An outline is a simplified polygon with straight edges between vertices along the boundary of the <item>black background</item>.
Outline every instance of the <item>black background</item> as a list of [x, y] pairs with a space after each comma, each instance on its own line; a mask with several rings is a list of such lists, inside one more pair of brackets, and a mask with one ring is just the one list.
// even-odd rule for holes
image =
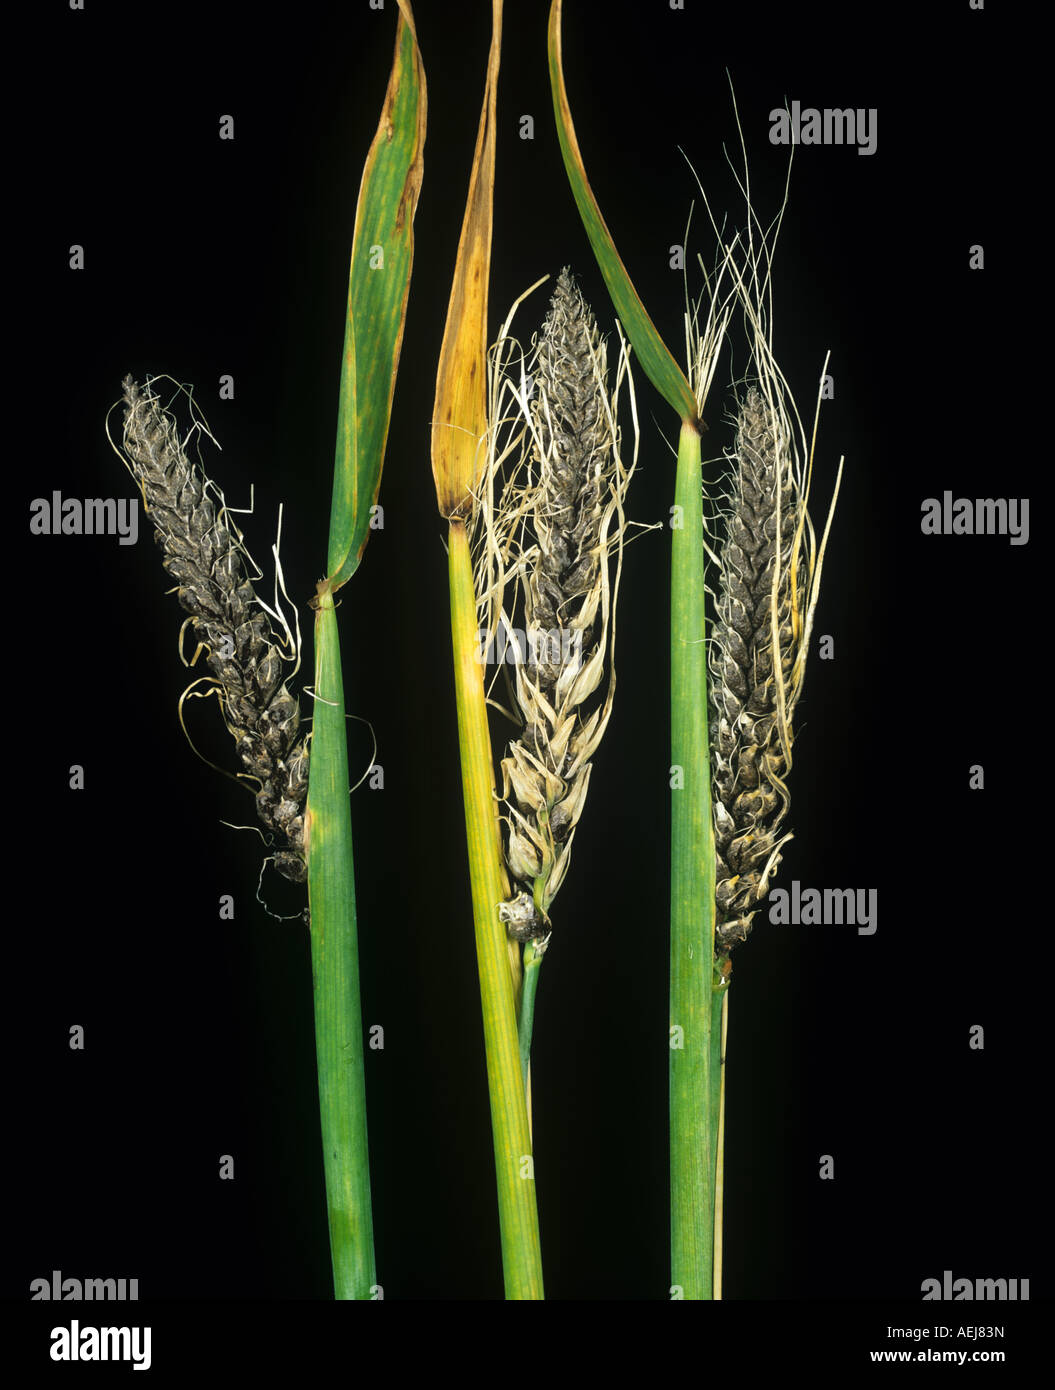
[[[878, 889], [878, 929], [757, 926], [735, 957], [728, 1062], [725, 1293], [727, 1300], [908, 1300], [929, 1276], [1024, 1277], [1043, 1296], [1040, 1084], [1049, 1064], [1041, 1020], [1049, 929], [1036, 914], [1047, 839], [1031, 787], [1045, 773], [1042, 690], [1028, 675], [1043, 532], [1036, 498], [1029, 546], [994, 537], [921, 537], [924, 496], [1030, 496], [1035, 480], [1003, 422], [1018, 388], [1000, 383], [1018, 267], [1008, 269], [1013, 237], [988, 189], [1013, 187], [1016, 143], [1001, 121], [977, 118], [972, 101], [1012, 37], [1006, 14], [947, 4], [908, 21], [899, 7], [727, 5], [567, 4], [564, 53], [570, 100], [594, 190], [646, 306], [680, 358], [682, 280], [667, 264], [695, 193], [690, 158], [716, 207], [739, 222], [743, 209], [722, 148], [739, 153], [726, 67], [735, 85], [758, 209], [777, 211], [788, 150], [769, 144], [769, 110], [780, 105], [878, 108], [878, 152], [800, 147], [776, 267], [776, 349], [805, 413], [827, 349], [836, 397], [823, 407], [814, 512], [823, 515], [840, 453], [847, 462], [815, 632], [834, 637], [835, 660], [810, 662], [796, 745], [791, 828], [778, 884]], [[326, 1299], [331, 1292], [314, 1070], [309, 944], [302, 925], [270, 919], [255, 900], [260, 843], [217, 822], [253, 820], [247, 795], [192, 756], [178, 725], [180, 620], [146, 524], [135, 548], [106, 537], [30, 537], [26, 516], [33, 497], [134, 495], [103, 430], [124, 373], [167, 372], [191, 384], [223, 451], [205, 461], [233, 504], [256, 488], [246, 539], [266, 559], [281, 501], [285, 578], [302, 611], [324, 566], [347, 265], [359, 180], [388, 77], [396, 6], [121, 5], [89, 2], [83, 14], [57, 7], [42, 26], [48, 101], [12, 172], [28, 189], [18, 227], [32, 308], [18, 326], [20, 374], [9, 459], [8, 724], [17, 782], [9, 788], [9, 874], [27, 893], [9, 919], [6, 987], [12, 1212], [2, 1292], [22, 1300], [39, 1275], [138, 1277], [141, 1299]], [[384, 1025], [385, 1051], [366, 1053], [378, 1273], [387, 1300], [498, 1299], [502, 1292], [487, 1096], [458, 776], [444, 554], [429, 465], [429, 412], [490, 41], [488, 6], [421, 1], [415, 12], [428, 83], [429, 122], [407, 327], [380, 499], [385, 515], [340, 610], [349, 709], [373, 726], [386, 787], [354, 793], [364, 1021]], [[668, 1297], [667, 1091], [668, 531], [634, 543], [623, 574], [616, 709], [597, 761], [540, 988], [533, 1059], [536, 1178], [548, 1298], [651, 1301]], [[570, 263], [606, 329], [613, 315], [569, 193], [552, 124], [542, 0], [509, 0], [500, 86], [491, 332], [529, 283]], [[674, 416], [639, 374], [644, 437], [631, 514], [663, 522], [672, 501]], [[196, 741], [234, 768], [229, 742], [210, 704], [190, 710]], [[726, 358], [709, 409], [712, 451], [729, 444]], [[350, 724], [353, 781], [372, 760], [368, 725]], [[711, 262], [714, 244], [698, 204], [689, 248]], [[290, 913], [300, 902], [272, 877], [269, 901]], [[519, 312], [526, 334], [546, 307], [541, 293]], [[985, 244], [986, 271], [968, 271], [970, 244]], [[70, 244], [84, 244], [87, 269], [67, 270]], [[235, 895], [235, 921], [217, 920], [220, 895]], [[219, 1155], [235, 1156], [235, 1181], [218, 1181]], [[216, 138], [221, 114], [235, 116], [234, 142]], [[73, 763], [85, 766], [86, 790], [67, 790]], [[985, 766], [985, 791], [967, 790], [973, 763]], [[80, 1023], [87, 1050], [70, 1052], [67, 1030]], [[985, 1026], [985, 1051], [967, 1048], [971, 1025]], [[820, 1155], [834, 1156], [835, 1181], [818, 1180]], [[535, 116], [535, 140], [518, 138], [522, 114]], [[236, 400], [216, 399], [230, 372]]]

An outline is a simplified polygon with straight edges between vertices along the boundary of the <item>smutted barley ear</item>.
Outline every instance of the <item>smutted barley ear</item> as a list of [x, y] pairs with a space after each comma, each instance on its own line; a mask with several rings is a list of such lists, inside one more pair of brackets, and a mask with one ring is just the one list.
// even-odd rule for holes
[[256, 797], [258, 817], [275, 838], [274, 866], [288, 879], [301, 883], [307, 878], [304, 848], [304, 808], [308, 783], [308, 740], [299, 734], [300, 706], [281, 678], [284, 660], [271, 621], [256, 597], [241, 534], [224, 505], [222, 494], [187, 456], [172, 415], [163, 409], [149, 383], [139, 386], [130, 375], [123, 380], [124, 421], [123, 450], [155, 529], [155, 539], [164, 552], [163, 566], [176, 582], [178, 599], [185, 610], [216, 685], [226, 722], [246, 772], [260, 784]]
[[709, 652], [712, 797], [716, 852], [716, 951], [725, 955], [747, 935], [789, 835], [780, 835], [789, 804], [786, 785], [792, 738], [790, 715], [797, 692], [794, 673], [802, 669], [802, 580], [809, 570], [801, 499], [780, 425], [757, 389], [751, 387], [739, 412], [734, 469], [713, 639]]
[[[519, 941], [544, 939], [550, 931], [549, 907], [567, 873], [572, 839], [585, 802], [593, 758], [610, 715], [615, 672], [611, 671], [615, 596], [607, 571], [611, 551], [621, 552], [625, 527], [622, 505], [629, 478], [619, 459], [614, 397], [609, 393], [606, 349], [593, 316], [567, 269], [560, 273], [531, 362], [532, 396], [525, 454], [504, 491], [492, 525], [495, 552], [515, 556], [517, 611], [528, 643], [515, 675], [514, 715], [523, 725], [502, 762], [504, 792], [509, 810], [506, 860], [518, 893], [501, 911], [511, 937]], [[607, 662], [610, 674], [606, 690], [600, 692]], [[510, 626], [522, 627], [503, 613]]]

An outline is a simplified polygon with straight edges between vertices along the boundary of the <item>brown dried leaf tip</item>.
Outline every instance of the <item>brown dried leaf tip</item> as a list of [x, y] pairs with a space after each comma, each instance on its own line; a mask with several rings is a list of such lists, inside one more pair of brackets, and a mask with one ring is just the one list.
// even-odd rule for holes
[[760, 388], [750, 387], [739, 411], [726, 536], [720, 555], [720, 584], [709, 656], [710, 729], [713, 815], [716, 852], [716, 954], [726, 957], [737, 942], [745, 940], [791, 833], [781, 831], [790, 804], [786, 781], [792, 763], [793, 713], [802, 689], [808, 644], [819, 587], [824, 544], [818, 550], [807, 509], [808, 475], [798, 466], [790, 421], [771, 379], [764, 378]]
[[[548, 911], [568, 868], [572, 839], [584, 805], [594, 755], [610, 717], [615, 681], [613, 660], [616, 600], [626, 527], [623, 502], [631, 474], [621, 463], [616, 419], [619, 385], [628, 364], [621, 353], [615, 392], [609, 390], [606, 348], [593, 316], [567, 269], [559, 276], [544, 325], [515, 391], [522, 423], [521, 446], [495, 505], [483, 505], [487, 538], [478, 592], [488, 595], [483, 626], [516, 642], [512, 696], [513, 716], [523, 727], [501, 764], [508, 811], [507, 865], [521, 892], [500, 912], [514, 940], [542, 940], [550, 930]], [[494, 450], [490, 480], [493, 495], [497, 467], [509, 450]], [[503, 602], [505, 584], [514, 582], [509, 612]], [[608, 557], [619, 556], [613, 583]], [[607, 686], [602, 692], [606, 662], [610, 665]]]
[[[264, 606], [255, 593], [252, 580], [260, 577], [220, 491], [188, 457], [172, 415], [162, 408], [149, 380], [141, 387], [129, 375], [123, 382], [124, 419], [123, 452], [155, 528], [155, 538], [164, 551], [163, 566], [178, 583], [176, 591], [198, 643], [204, 649], [226, 723], [248, 775], [260, 785], [256, 797], [258, 816], [280, 845], [271, 856], [280, 874], [297, 883], [306, 880], [303, 810], [308, 786], [308, 738], [299, 736], [300, 707], [282, 679], [284, 650], [297, 646], [279, 613]], [[286, 629], [276, 632], [273, 617]]]

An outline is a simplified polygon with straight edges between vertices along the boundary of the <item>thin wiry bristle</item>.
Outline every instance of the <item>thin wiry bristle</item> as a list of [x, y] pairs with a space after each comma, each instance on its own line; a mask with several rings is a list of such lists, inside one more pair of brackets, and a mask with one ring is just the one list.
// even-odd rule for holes
[[247, 772], [260, 783], [256, 799], [260, 820], [288, 846], [273, 855], [277, 870], [297, 883], [306, 879], [303, 808], [308, 784], [307, 739], [298, 737], [300, 708], [282, 680], [283, 659], [266, 612], [258, 600], [247, 572], [241, 534], [223, 503], [223, 497], [188, 458], [171, 415], [163, 410], [149, 384], [140, 387], [130, 376], [124, 379], [124, 452], [155, 527], [157, 542], [165, 552], [164, 567], [177, 582], [178, 599], [190, 616], [195, 636], [207, 653], [207, 662], [218, 688], [226, 722]]
[[[515, 574], [527, 648], [515, 671], [514, 716], [524, 726], [503, 760], [504, 793], [509, 799], [508, 867], [521, 892], [501, 912], [514, 939], [540, 941], [549, 931], [548, 909], [566, 874], [573, 835], [584, 804], [594, 754], [610, 715], [613, 688], [614, 594], [607, 567], [611, 550], [621, 553], [626, 524], [621, 507], [630, 475], [619, 459], [614, 395], [609, 391], [606, 349], [590, 311], [566, 269], [559, 276], [531, 364], [534, 390], [530, 405], [524, 391], [520, 406], [528, 426], [521, 438], [519, 461], [488, 514], [488, 553], [508, 568], [498, 587]], [[497, 594], [490, 602], [496, 616], [488, 628], [515, 626]], [[610, 673], [606, 694], [598, 698], [607, 660]]]

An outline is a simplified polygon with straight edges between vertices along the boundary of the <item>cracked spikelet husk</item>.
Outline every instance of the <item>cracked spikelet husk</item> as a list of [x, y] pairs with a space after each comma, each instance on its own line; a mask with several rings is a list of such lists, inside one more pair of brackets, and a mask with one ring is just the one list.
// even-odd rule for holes
[[[549, 908], [567, 872], [572, 841], [585, 802], [593, 756], [608, 723], [614, 690], [614, 610], [626, 526], [622, 505], [632, 471], [622, 465], [616, 413], [619, 385], [628, 367], [625, 351], [621, 352], [615, 391], [609, 391], [606, 348], [592, 315], [567, 269], [558, 277], [548, 314], [515, 394], [523, 427], [515, 445], [493, 457], [486, 503], [480, 593], [485, 595], [485, 630], [515, 629], [524, 633], [527, 646], [514, 668], [512, 715], [523, 727], [502, 761], [503, 793], [507, 800], [507, 865], [517, 892], [501, 913], [514, 940], [543, 940], [550, 930]], [[509, 452], [516, 460], [502, 487], [495, 482]], [[506, 583], [513, 583], [516, 594], [507, 613], [503, 599]], [[612, 552], [619, 555], [613, 584], [608, 567]]]
[[256, 596], [249, 570], [256, 570], [245, 550], [241, 534], [216, 487], [188, 457], [171, 414], [163, 410], [149, 382], [140, 387], [130, 375], [123, 380], [124, 426], [122, 450], [155, 528], [155, 539], [164, 551], [163, 566], [177, 582], [177, 595], [199, 644], [204, 650], [228, 727], [247, 773], [260, 784], [255, 800], [260, 821], [276, 836], [275, 867], [287, 878], [297, 883], [306, 880], [303, 813], [308, 784], [307, 737], [299, 736], [300, 706], [281, 677], [285, 658], [279, 646], [289, 644], [274, 631], [270, 618]]

